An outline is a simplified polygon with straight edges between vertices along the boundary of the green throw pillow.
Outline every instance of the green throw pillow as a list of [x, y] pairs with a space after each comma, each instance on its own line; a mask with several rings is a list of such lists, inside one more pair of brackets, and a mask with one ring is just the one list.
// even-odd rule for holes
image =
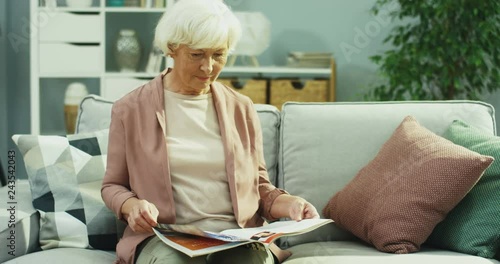
[[460, 120], [456, 120], [450, 126], [444, 134], [443, 137], [457, 144], [484, 155], [492, 156], [496, 159], [487, 170], [479, 181], [457, 206], [452, 210], [448, 214], [444, 221], [437, 225], [428, 239], [427, 243], [433, 246], [439, 247], [455, 251], [488, 258], [493, 258], [500, 249], [500, 137], [488, 134], [476, 128], [472, 127]]

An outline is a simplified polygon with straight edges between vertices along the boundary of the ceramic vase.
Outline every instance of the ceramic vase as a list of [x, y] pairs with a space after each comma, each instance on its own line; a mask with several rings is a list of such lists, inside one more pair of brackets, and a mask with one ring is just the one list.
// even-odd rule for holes
[[141, 55], [141, 46], [139, 41], [134, 30], [126, 29], [121, 29], [115, 43], [115, 50], [114, 50], [116, 61], [118, 67], [121, 72], [136, 72]]
[[88, 93], [87, 87], [82, 83], [78, 82], [74, 82], [69, 84], [65, 91], [64, 104], [64, 113], [66, 129], [67, 134], [73, 134], [75, 131], [76, 123], [78, 112], [79, 105], [81, 101]]

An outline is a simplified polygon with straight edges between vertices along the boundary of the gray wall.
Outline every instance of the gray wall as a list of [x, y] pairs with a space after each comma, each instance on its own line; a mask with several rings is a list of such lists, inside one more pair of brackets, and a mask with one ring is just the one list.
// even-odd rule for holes
[[342, 0], [313, 0], [309, 1], [293, 0], [254, 0], [250, 1], [238, 0], [227, 0], [235, 11], [261, 11], [271, 22], [272, 40], [269, 48], [258, 58], [260, 63], [266, 65], [284, 65], [287, 53], [291, 51], [320, 51], [333, 53], [337, 64], [337, 87], [336, 96], [338, 101], [354, 101], [363, 99], [361, 94], [368, 89], [369, 85], [378, 79], [375, 74], [376, 66], [369, 61], [368, 57], [384, 49], [382, 41], [389, 31], [391, 26], [388, 19], [383, 16], [374, 17], [369, 10], [377, 0], [352, 1]]
[[[0, 61], [0, 69], [3, 68], [7, 78], [2, 78], [7, 88], [3, 90], [0, 102], [2, 106], [1, 111], [7, 120], [7, 125], [0, 133], [0, 141], [7, 146], [7, 149], [1, 149], [1, 157], [3, 163], [8, 149], [18, 150], [11, 139], [12, 134], [30, 133], [30, 67], [29, 60], [30, 56], [29, 43], [29, 0], [3, 0], [1, 1], [5, 8], [1, 8], [5, 13], [1, 15], [3, 20], [6, 20], [5, 59]], [[26, 174], [21, 154], [17, 150], [16, 161], [16, 174], [17, 178], [26, 178]], [[7, 135], [3, 134], [6, 129]], [[0, 126], [2, 121], [0, 120]]]
[[2, 167], [4, 170], [4, 175], [6, 175], [5, 170], [6, 166], [7, 154], [7, 143], [6, 139], [7, 131], [7, 108], [6, 106], [7, 102], [6, 97], [7, 92], [6, 67], [7, 63], [6, 58], [6, 25], [7, 21], [6, 10], [6, 1], [0, 1], [0, 159], [2, 163]]
[[[381, 43], [395, 24], [382, 12], [376, 17], [370, 13], [370, 9], [375, 4], [376, 0], [353, 1], [343, 0], [313, 0], [309, 1], [293, 0], [254, 0], [250, 1], [240, 0], [225, 0], [236, 11], [261, 11], [271, 22], [272, 37], [270, 47], [258, 58], [260, 63], [264, 65], [283, 65], [288, 51], [320, 51], [333, 53], [337, 64], [337, 84], [336, 97], [337, 101], [358, 101], [363, 100], [362, 95], [381, 80], [376, 72], [378, 67], [367, 58], [382, 52], [389, 47]], [[492, 94], [484, 95], [483, 100], [493, 105], [496, 109], [497, 130], [500, 134], [500, 90]], [[389, 11], [395, 7], [389, 4], [384, 11]]]
[[500, 90], [497, 90], [495, 93], [491, 94], [484, 95], [483, 101], [492, 104], [495, 108], [495, 116], [497, 128], [497, 135], [500, 135]]
[[[342, 0], [313, 0], [309, 1], [297, 0], [225, 0], [236, 11], [261, 11], [271, 22], [272, 37], [270, 47], [258, 58], [261, 65], [284, 65], [287, 52], [293, 51], [324, 51], [333, 53], [337, 63], [337, 101], [359, 101], [370, 86], [381, 80], [376, 73], [377, 67], [367, 58], [386, 49], [382, 42], [394, 24], [390, 23], [385, 15], [375, 17], [368, 12], [377, 0], [354, 1]], [[0, 23], [7, 28], [5, 33], [20, 37], [15, 45], [8, 42], [3, 44], [6, 49], [6, 54], [2, 54], [2, 44], [0, 39], [0, 90], [0, 156], [3, 161], [6, 154], [6, 148], [16, 148], [10, 138], [12, 134], [30, 132], [29, 80], [30, 76], [29, 53], [29, 40], [26, 35], [29, 23], [29, 0], [0, 0]], [[500, 122], [500, 92], [485, 96], [484, 100], [492, 104], [498, 109], [496, 119]], [[22, 159], [18, 153], [18, 178], [26, 177], [23, 171]], [[6, 82], [1, 74], [6, 71], [8, 77]]]

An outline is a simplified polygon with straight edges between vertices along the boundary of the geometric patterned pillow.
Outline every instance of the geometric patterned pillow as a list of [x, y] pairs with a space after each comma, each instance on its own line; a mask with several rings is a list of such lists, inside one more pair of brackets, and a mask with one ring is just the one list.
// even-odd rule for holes
[[40, 212], [40, 245], [43, 250], [61, 247], [90, 248], [109, 250], [115, 250], [118, 239], [122, 236], [125, 225], [106, 207], [101, 197], [100, 189], [106, 166], [108, 135], [109, 129], [96, 132], [63, 136], [16, 135], [12, 137], [23, 157], [29, 179], [34, 208]]

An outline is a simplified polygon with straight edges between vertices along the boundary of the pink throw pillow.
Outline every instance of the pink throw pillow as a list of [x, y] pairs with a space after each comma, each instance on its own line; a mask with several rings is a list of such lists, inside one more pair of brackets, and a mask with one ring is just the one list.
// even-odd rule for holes
[[408, 253], [418, 251], [433, 229], [446, 215], [470, 190], [493, 161], [492, 157], [483, 155], [453, 143], [435, 134], [422, 126], [412, 117], [408, 115], [381, 148], [375, 158], [371, 161], [340, 191], [333, 196], [323, 210], [323, 215], [334, 220], [337, 225], [344, 228], [365, 241], [372, 244], [380, 251], [395, 253]]

